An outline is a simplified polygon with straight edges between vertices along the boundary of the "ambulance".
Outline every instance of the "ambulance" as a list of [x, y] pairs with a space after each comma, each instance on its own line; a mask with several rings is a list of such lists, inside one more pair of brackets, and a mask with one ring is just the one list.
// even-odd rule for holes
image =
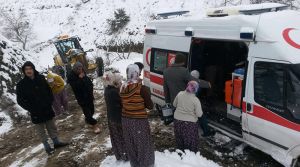
[[201, 89], [201, 99], [203, 110], [207, 113], [211, 127], [233, 138], [241, 141], [270, 155], [276, 160], [285, 166], [299, 166], [300, 162], [300, 12], [291, 10], [285, 5], [273, 3], [263, 4], [212, 9], [207, 12], [207, 17], [184, 16], [152, 21], [148, 23], [145, 29], [144, 54], [144, 84], [151, 89], [152, 99], [158, 109], [165, 104], [163, 85], [164, 81], [163, 71], [173, 64], [176, 54], [180, 53], [186, 56], [186, 67], [191, 71], [197, 69], [200, 73], [200, 78], [211, 82], [212, 89]]

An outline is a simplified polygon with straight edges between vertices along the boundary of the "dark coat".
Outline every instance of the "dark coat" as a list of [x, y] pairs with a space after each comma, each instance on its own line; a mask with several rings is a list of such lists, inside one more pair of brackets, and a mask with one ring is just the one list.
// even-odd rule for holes
[[174, 64], [176, 65], [171, 66], [164, 70], [164, 75], [163, 73], [164, 81], [164, 85], [163, 85], [165, 97], [165, 102], [173, 104], [173, 102], [175, 98], [179, 92], [185, 90], [188, 82], [192, 80], [198, 81], [200, 89], [201, 88], [210, 88], [209, 82], [202, 80], [193, 78], [190, 74], [189, 70], [187, 68]]
[[104, 95], [106, 103], [107, 111], [107, 115], [109, 120], [114, 122], [121, 123], [122, 107], [121, 97], [120, 97], [119, 93], [119, 89], [115, 87], [111, 86], [107, 86], [104, 91]]
[[164, 77], [164, 87], [165, 101], [166, 103], [170, 103], [172, 104], [175, 98], [179, 92], [185, 90], [186, 87], [188, 82], [193, 79], [189, 72], [187, 68], [174, 65], [166, 69], [165, 69], [163, 77]]
[[21, 107], [29, 112], [33, 123], [36, 124], [42, 123], [52, 119], [55, 115], [53, 110], [52, 107], [53, 99], [53, 95], [51, 89], [48, 84], [44, 76], [39, 74], [36, 70], [34, 79], [31, 79], [25, 76], [22, 80], [18, 82], [17, 87], [17, 102]]
[[89, 104], [93, 103], [94, 98], [93, 93], [93, 84], [91, 80], [85, 75], [83, 78], [79, 78], [79, 76], [73, 71], [69, 74], [68, 78], [68, 82], [70, 85], [71, 86], [76, 98], [79, 105], [82, 106], [91, 105]]

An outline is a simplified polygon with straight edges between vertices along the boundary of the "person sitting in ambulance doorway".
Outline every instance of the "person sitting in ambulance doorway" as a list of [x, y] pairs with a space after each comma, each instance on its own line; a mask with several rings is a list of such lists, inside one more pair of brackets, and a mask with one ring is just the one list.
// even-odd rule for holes
[[[188, 82], [195, 79], [190, 75], [189, 70], [185, 67], [187, 58], [184, 54], [180, 53], [177, 53], [175, 59], [175, 63], [166, 69], [164, 71], [163, 75], [164, 79], [164, 83], [163, 85], [165, 96], [165, 100], [166, 104], [172, 104], [175, 98], [179, 92], [185, 90], [185, 88]], [[210, 86], [209, 82], [202, 80], [199, 79], [199, 84], [200, 88], [210, 88]]]
[[[207, 117], [205, 112], [202, 113], [204, 114], [200, 117], [199, 117], [198, 121], [201, 128], [203, 132], [202, 137], [206, 137], [215, 135], [215, 131], [211, 129], [208, 125]], [[199, 84], [200, 73], [198, 72], [200, 71], [195, 70], [191, 71], [191, 76], [195, 78], [195, 82], [196, 80]], [[196, 93], [196, 97], [200, 100], [200, 96], [201, 90], [200, 87]], [[210, 87], [211, 89], [211, 86], [209, 82], [208, 82]]]

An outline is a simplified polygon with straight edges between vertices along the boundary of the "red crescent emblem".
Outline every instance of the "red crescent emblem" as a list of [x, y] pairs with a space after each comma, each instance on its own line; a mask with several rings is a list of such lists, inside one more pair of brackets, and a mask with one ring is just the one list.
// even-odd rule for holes
[[150, 51], [151, 53], [151, 48], [149, 48], [148, 50], [147, 48], [146, 55], [146, 62], [150, 67], [149, 57]]
[[298, 30], [294, 28], [288, 28], [284, 30], [282, 34], [283, 34], [283, 37], [287, 43], [294, 47], [298, 49], [300, 49], [300, 44], [297, 43], [291, 39], [290, 34], [289, 36], [290, 31], [294, 30]]

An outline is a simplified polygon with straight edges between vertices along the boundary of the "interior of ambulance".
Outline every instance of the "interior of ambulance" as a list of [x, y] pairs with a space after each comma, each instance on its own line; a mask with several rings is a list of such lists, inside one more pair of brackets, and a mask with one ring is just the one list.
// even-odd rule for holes
[[196, 70], [200, 72], [200, 79], [211, 82], [212, 89], [201, 89], [200, 94], [198, 95], [201, 101], [203, 109], [211, 123], [219, 127], [227, 128], [227, 130], [233, 131], [236, 135], [241, 136], [242, 132], [241, 124], [242, 102], [242, 96], [244, 89], [244, 85], [246, 66], [247, 63], [248, 47], [245, 42], [235, 41], [222, 41], [193, 38], [191, 43], [190, 58], [189, 62], [191, 71]]

